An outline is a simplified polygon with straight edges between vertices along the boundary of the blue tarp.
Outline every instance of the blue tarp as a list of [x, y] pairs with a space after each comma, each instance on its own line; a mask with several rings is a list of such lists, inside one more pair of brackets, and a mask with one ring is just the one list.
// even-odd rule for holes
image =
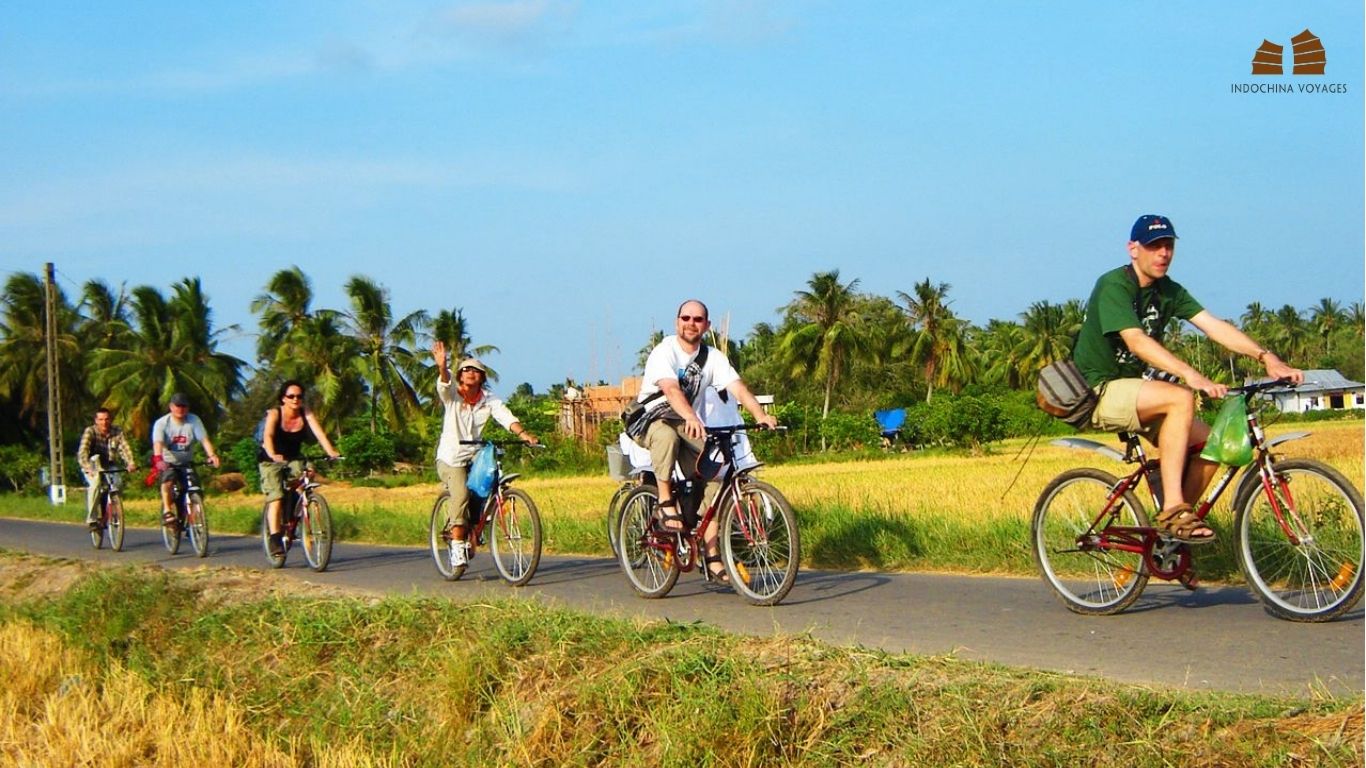
[[895, 432], [904, 424], [906, 417], [906, 409], [902, 408], [895, 409], [879, 410], [874, 412], [874, 417], [884, 434]]

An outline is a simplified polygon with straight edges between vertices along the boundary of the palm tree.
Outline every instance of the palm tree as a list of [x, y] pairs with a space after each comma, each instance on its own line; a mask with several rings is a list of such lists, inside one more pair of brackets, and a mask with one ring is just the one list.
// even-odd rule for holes
[[1307, 340], [1310, 330], [1297, 309], [1289, 304], [1276, 311], [1271, 321], [1269, 335], [1275, 348], [1288, 360], [1301, 360], [1305, 357]]
[[81, 303], [78, 308], [81, 314], [80, 329], [81, 337], [90, 349], [115, 346], [127, 338], [131, 326], [128, 305], [128, 297], [124, 286], [120, 286], [117, 295], [105, 282], [98, 280], [90, 280], [83, 286]]
[[246, 362], [217, 350], [223, 334], [235, 328], [213, 329], [212, 312], [198, 278], [187, 278], [174, 285], [169, 301], [155, 287], [141, 286], [132, 289], [129, 305], [132, 323], [126, 345], [100, 347], [91, 354], [90, 380], [97, 392], [107, 392], [107, 404], [123, 412], [133, 434], [145, 434], [175, 391], [189, 395], [197, 413], [210, 428], [215, 424], [224, 405], [241, 391]]
[[313, 296], [310, 280], [298, 266], [274, 274], [265, 286], [265, 291], [251, 302], [252, 311], [259, 314], [258, 360], [267, 364], [277, 379], [295, 379], [306, 383], [310, 391], [317, 394], [309, 398], [311, 407], [329, 433], [341, 433], [343, 416], [357, 409], [363, 403], [365, 386], [353, 362], [359, 352], [354, 339], [343, 330], [340, 313], [328, 309], [312, 310]]
[[260, 363], [276, 360], [278, 348], [292, 332], [312, 318], [310, 306], [313, 298], [310, 280], [297, 265], [285, 270], [281, 270], [271, 277], [265, 287], [265, 293], [259, 294], [250, 304], [251, 311], [260, 315], [261, 333], [258, 337], [257, 354]]
[[1346, 325], [1348, 318], [1347, 312], [1343, 309], [1341, 303], [1329, 298], [1321, 298], [1318, 304], [1310, 309], [1310, 322], [1314, 329], [1323, 340], [1323, 356], [1327, 358], [1332, 356], [1331, 336], [1340, 328]]
[[[368, 278], [354, 275], [343, 287], [350, 299], [351, 309], [343, 314], [347, 330], [358, 346], [357, 369], [368, 386], [371, 432], [378, 432], [378, 420], [382, 416], [390, 428], [396, 431], [402, 428], [402, 418], [419, 415], [419, 399], [412, 382], [423, 366], [413, 347], [429, 322], [427, 314], [421, 310], [413, 312], [395, 321], [386, 290]], [[425, 420], [417, 417], [416, 422], [420, 432], [425, 432]]]
[[978, 337], [977, 347], [980, 361], [980, 367], [987, 382], [1003, 384], [1012, 389], [1023, 387], [1029, 380], [1032, 372], [1018, 363], [1017, 348], [1024, 343], [1024, 329], [1018, 324], [993, 318]]
[[1347, 310], [1347, 325], [1351, 328], [1358, 344], [1366, 340], [1366, 308], [1364, 308], [1362, 302], [1353, 302]]
[[1250, 336], [1257, 338], [1265, 338], [1267, 326], [1272, 316], [1260, 303], [1255, 301], [1248, 304], [1240, 319], [1242, 329]]
[[[20, 425], [31, 434], [45, 434], [47, 406], [46, 289], [43, 281], [38, 275], [15, 273], [7, 280], [0, 301], [0, 402], [6, 402], [6, 410], [17, 415]], [[78, 327], [78, 315], [68, 302], [63, 291], [57, 286], [55, 295], [57, 333], [56, 340], [58, 379], [61, 383], [62, 411], [74, 415], [85, 399]]]
[[[824, 380], [822, 420], [828, 416], [835, 386], [854, 358], [865, 353], [868, 349], [858, 308], [857, 279], [841, 285], [838, 270], [814, 274], [808, 282], [808, 290], [797, 291], [788, 311], [799, 323], [784, 335], [778, 349], [789, 377], [795, 379], [812, 374]], [[822, 437], [822, 451], [826, 447]]]
[[946, 300], [950, 285], [946, 283], [932, 284], [928, 277], [913, 287], [914, 296], [898, 290], [897, 295], [904, 304], [909, 324], [917, 334], [910, 350], [910, 357], [913, 363], [920, 365], [927, 385], [926, 403], [932, 399], [935, 382], [941, 378], [938, 373], [942, 358], [954, 343], [954, 334], [960, 333], [962, 329], [954, 327], [954, 316]]
[[637, 352], [637, 368], [642, 371], [644, 370], [646, 363], [651, 352], [663, 341], [665, 334], [663, 330], [657, 329], [652, 331], [645, 345]]

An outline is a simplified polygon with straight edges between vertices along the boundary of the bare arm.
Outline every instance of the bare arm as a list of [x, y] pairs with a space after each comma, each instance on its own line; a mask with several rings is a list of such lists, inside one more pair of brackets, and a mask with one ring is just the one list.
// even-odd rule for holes
[[267, 411], [263, 428], [262, 449], [266, 455], [276, 462], [285, 462], [284, 456], [276, 451], [273, 438], [274, 433], [278, 424], [279, 416], [279, 410], [272, 408]]
[[452, 381], [448, 365], [447, 352], [444, 342], [440, 340], [433, 341], [432, 350], [434, 361], [438, 369], [439, 381], [444, 384], [448, 384]]
[[220, 460], [212, 443], [206, 433], [201, 442], [209, 461], [214, 467], [220, 467]]
[[1192, 388], [1216, 398], [1222, 398], [1227, 392], [1228, 386], [1213, 382], [1167, 349], [1160, 343], [1146, 335], [1141, 328], [1134, 327], [1120, 331], [1120, 336], [1130, 351], [1142, 360], [1152, 366], [1179, 376]]
[[1289, 379], [1297, 384], [1303, 383], [1303, 371], [1289, 366], [1276, 355], [1256, 342], [1232, 324], [1203, 310], [1191, 319], [1191, 323], [1213, 340], [1230, 351], [1255, 358], [1263, 365], [1269, 377], [1280, 379]]
[[306, 411], [305, 416], [307, 422], [313, 434], [317, 439], [320, 445], [329, 457], [336, 458], [340, 455], [328, 438], [320, 423], [312, 411]]
[[777, 426], [777, 418], [765, 412], [742, 379], [737, 379], [725, 388], [737, 398], [738, 402], [752, 415], [757, 423], [771, 429]]
[[705, 435], [705, 427], [683, 392], [676, 379], [670, 378], [665, 378], [656, 383], [675, 413], [684, 419], [684, 431], [687, 436], [696, 439], [702, 439]]

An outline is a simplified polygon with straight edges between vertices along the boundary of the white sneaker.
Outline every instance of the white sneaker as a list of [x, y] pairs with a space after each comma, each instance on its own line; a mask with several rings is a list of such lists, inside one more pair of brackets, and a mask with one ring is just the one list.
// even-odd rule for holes
[[452, 568], [458, 568], [466, 565], [468, 561], [466, 550], [467, 543], [463, 541], [453, 541], [450, 545], [450, 563]]

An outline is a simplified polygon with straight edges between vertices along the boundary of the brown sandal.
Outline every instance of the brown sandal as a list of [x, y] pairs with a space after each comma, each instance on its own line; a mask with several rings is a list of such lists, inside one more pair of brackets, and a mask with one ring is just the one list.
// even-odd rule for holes
[[659, 531], [666, 533], [684, 533], [688, 529], [683, 515], [677, 512], [677, 498], [658, 502], [655, 512], [652, 516], [654, 527]]
[[1182, 503], [1163, 510], [1157, 517], [1156, 521], [1159, 532], [1166, 537], [1187, 544], [1199, 544], [1216, 540], [1216, 533], [1193, 512], [1191, 505]]

